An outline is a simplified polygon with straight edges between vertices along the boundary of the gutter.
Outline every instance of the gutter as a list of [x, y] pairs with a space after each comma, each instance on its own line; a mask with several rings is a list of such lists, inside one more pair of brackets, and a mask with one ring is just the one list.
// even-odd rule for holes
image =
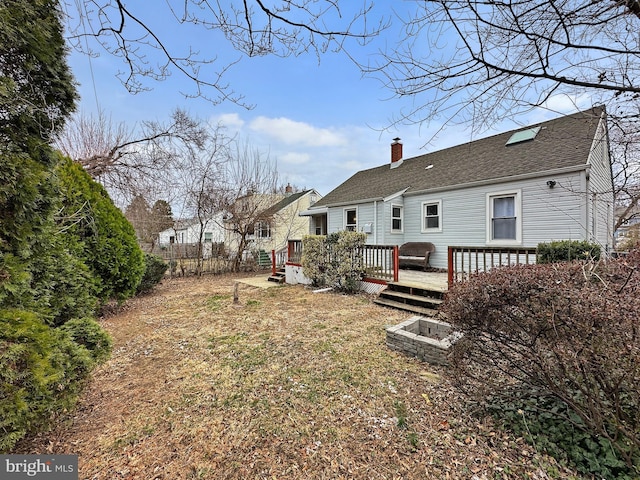
[[313, 208], [302, 211], [298, 213], [298, 216], [311, 216], [316, 215], [327, 214], [328, 212], [328, 207], [320, 207], [316, 208]]

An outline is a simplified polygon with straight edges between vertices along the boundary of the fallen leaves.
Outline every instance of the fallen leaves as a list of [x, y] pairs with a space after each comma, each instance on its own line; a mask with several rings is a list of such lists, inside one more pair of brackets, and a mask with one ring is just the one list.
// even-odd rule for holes
[[240, 284], [240, 304], [234, 306], [231, 294], [235, 279], [227, 276], [167, 281], [153, 294], [136, 299], [103, 322], [115, 339], [113, 357], [96, 371], [72, 417], [52, 431], [21, 444], [22, 452], [78, 453], [81, 478], [95, 480], [130, 479], [330, 479], [497, 478], [540, 478], [540, 466], [550, 462], [511, 437], [496, 433], [493, 425], [461, 414], [465, 409], [441, 370], [385, 348], [384, 325], [401, 322], [407, 315], [372, 304], [370, 297], [341, 295], [330, 292], [318, 296], [301, 286], [261, 289]]

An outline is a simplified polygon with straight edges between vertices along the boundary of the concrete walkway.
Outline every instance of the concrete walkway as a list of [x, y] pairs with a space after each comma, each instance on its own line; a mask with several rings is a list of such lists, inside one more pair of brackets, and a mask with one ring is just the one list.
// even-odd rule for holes
[[269, 274], [262, 273], [253, 277], [239, 278], [235, 280], [238, 282], [256, 287], [262, 288], [266, 288], [275, 287], [281, 285], [275, 282], [268, 281]]

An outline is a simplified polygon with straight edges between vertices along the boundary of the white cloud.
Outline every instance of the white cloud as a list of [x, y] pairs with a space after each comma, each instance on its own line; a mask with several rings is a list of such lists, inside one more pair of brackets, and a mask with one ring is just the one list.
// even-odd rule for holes
[[266, 135], [286, 144], [293, 144], [302, 146], [321, 147], [333, 147], [346, 145], [349, 141], [346, 137], [338, 132], [324, 128], [318, 128], [303, 122], [295, 121], [284, 117], [274, 118], [259, 116], [250, 122], [250, 128], [255, 131]]
[[237, 113], [228, 113], [210, 117], [210, 123], [214, 125], [218, 124], [218, 123], [228, 128], [232, 132], [241, 130], [244, 127], [245, 123], [240, 117]]
[[306, 153], [292, 152], [288, 152], [278, 156], [278, 160], [284, 163], [294, 165], [302, 165], [308, 163], [312, 157]]

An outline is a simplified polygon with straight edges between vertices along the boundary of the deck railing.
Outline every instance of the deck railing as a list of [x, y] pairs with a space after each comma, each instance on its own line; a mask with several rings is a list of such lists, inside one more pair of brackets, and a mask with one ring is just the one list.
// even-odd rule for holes
[[523, 264], [535, 264], [537, 261], [537, 249], [534, 247], [530, 248], [520, 247], [474, 247], [448, 246], [448, 283], [450, 287], [455, 282], [467, 279], [469, 275], [474, 273], [485, 272], [495, 267]]
[[288, 248], [287, 262], [291, 263], [300, 264], [302, 257], [302, 240], [289, 240], [287, 250]]
[[[363, 262], [367, 277], [387, 281], [398, 281], [398, 247], [391, 245], [365, 245], [361, 250]], [[286, 248], [278, 251], [272, 250], [272, 271], [275, 275], [276, 270], [287, 263], [300, 264], [302, 257], [302, 242], [298, 240], [289, 240]]]
[[367, 277], [388, 281], [398, 282], [398, 247], [390, 245], [364, 245], [362, 251], [363, 261]]

